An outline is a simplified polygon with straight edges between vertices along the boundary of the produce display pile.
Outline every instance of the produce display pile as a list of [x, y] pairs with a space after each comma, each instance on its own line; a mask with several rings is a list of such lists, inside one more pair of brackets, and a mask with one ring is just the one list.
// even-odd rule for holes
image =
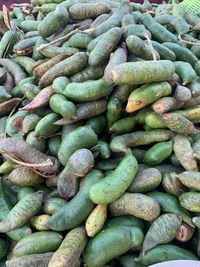
[[109, 0], [96, 1], [92, 0], [35, 0], [30, 4], [13, 5], [13, 10], [9, 11], [4, 7], [0, 15], [0, 173], [0, 266], [15, 267], [76, 267], [80, 266], [95, 267], [146, 267], [156, 263], [173, 260], [199, 260], [200, 254], [200, 173], [198, 169], [200, 158], [200, 63], [200, 16], [186, 12], [176, 1], [160, 5], [150, 4], [147, 0], [142, 4]]

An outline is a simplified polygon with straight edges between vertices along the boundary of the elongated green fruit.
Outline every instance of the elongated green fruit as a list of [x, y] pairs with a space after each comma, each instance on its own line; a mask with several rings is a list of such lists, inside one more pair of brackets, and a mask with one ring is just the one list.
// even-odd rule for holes
[[70, 156], [77, 150], [83, 148], [90, 148], [97, 144], [97, 137], [91, 127], [87, 126], [82, 126], [72, 131], [66, 136], [63, 139], [58, 152], [58, 157], [60, 162], [65, 166]]
[[89, 174], [87, 174], [80, 189], [80, 190], [76, 196], [69, 202], [58, 211], [52, 215], [48, 221], [47, 220], [46, 226], [51, 229], [57, 231], [62, 231], [73, 228], [80, 225], [89, 215], [94, 207], [94, 205], [90, 200], [88, 196], [88, 193], [92, 184], [93, 184], [97, 181], [102, 178], [103, 175], [101, 171], [96, 170], [92, 170]]
[[97, 233], [101, 231], [103, 227], [107, 217], [107, 205], [104, 204], [100, 204], [96, 206], [87, 219], [85, 225], [86, 230], [89, 237], [94, 237]]
[[166, 114], [166, 113], [161, 116], [162, 120], [165, 126], [169, 128], [171, 130], [177, 133], [184, 134], [194, 134], [198, 133], [198, 129], [196, 129], [193, 123], [189, 120], [180, 114], [176, 113], [170, 113]]
[[104, 63], [109, 56], [112, 51], [116, 47], [118, 43], [121, 38], [122, 34], [122, 29], [118, 27], [114, 27], [105, 33], [105, 34], [99, 41], [96, 45], [94, 49], [90, 52], [89, 59], [89, 65], [93, 66], [97, 66]]
[[148, 251], [157, 246], [161, 244], [169, 243], [171, 241], [175, 238], [178, 232], [182, 222], [182, 220], [181, 216], [176, 214], [171, 213], [167, 213], [162, 215], [153, 222], [150, 227], [145, 237], [142, 247], [142, 255], [145, 255]]
[[122, 110], [122, 106], [120, 101], [117, 99], [113, 98], [109, 100], [107, 106], [107, 110], [106, 117], [107, 119], [108, 129], [120, 118]]
[[[142, 58], [146, 60], [152, 60], [153, 58], [152, 50], [151, 49], [149, 45], [144, 42], [141, 38], [136, 35], [132, 35], [126, 38], [126, 43], [128, 48], [130, 52], [137, 56]], [[156, 50], [155, 52], [155, 55], [157, 59], [160, 59], [160, 57]]]
[[38, 27], [38, 31], [41, 36], [45, 38], [46, 38], [59, 31], [66, 26], [69, 20], [69, 14], [67, 10], [62, 6], [57, 6], [56, 10], [52, 12], [51, 12], [39, 23]]
[[13, 254], [16, 258], [17, 257], [34, 254], [41, 253], [51, 252], [56, 250], [58, 248], [62, 241], [62, 235], [58, 233], [49, 231], [42, 231], [40, 232], [36, 232], [20, 240], [15, 246], [13, 250]]
[[153, 264], [169, 261], [176, 260], [199, 260], [194, 254], [187, 250], [174, 245], [169, 245], [171, 244], [167, 245], [161, 245], [149, 251], [146, 255], [142, 255], [138, 258], [135, 260], [145, 266], [149, 266]]
[[44, 202], [44, 209], [45, 213], [51, 215], [58, 211], [59, 209], [67, 204], [67, 201], [64, 199], [56, 197], [51, 197], [53, 198], [50, 198]]
[[175, 69], [174, 65], [171, 61], [165, 60], [160, 60], [158, 61], [150, 61], [132, 62], [124, 63], [117, 66], [113, 69], [112, 74], [112, 78], [115, 84], [128, 85], [144, 84], [144, 83], [160, 81], [166, 81], [171, 79], [172, 75], [175, 71]]
[[124, 215], [126, 216], [121, 216], [115, 217], [106, 221], [105, 226], [104, 228], [120, 226], [128, 226], [140, 228], [143, 230], [144, 228], [144, 224], [143, 220], [137, 217], [130, 215]]
[[128, 192], [135, 193], [141, 193], [150, 191], [154, 189], [160, 184], [162, 180], [162, 176], [161, 172], [157, 169], [155, 168], [146, 168], [148, 169], [143, 169], [138, 171], [135, 178], [131, 184], [128, 190]]
[[134, 117], [126, 117], [116, 121], [110, 128], [110, 132], [113, 132], [117, 134], [124, 134], [130, 132], [131, 132], [131, 130], [135, 127], [136, 123], [136, 117], [132, 116]]
[[70, 83], [65, 89], [63, 93], [67, 98], [81, 102], [85, 102], [90, 101], [97, 100], [107, 95], [111, 92], [113, 88], [107, 84], [106, 83], [103, 79], [98, 79], [100, 80], [89, 80], [82, 83]]
[[180, 61], [176, 61], [175, 64], [176, 69], [175, 70], [177, 74], [181, 77], [182, 83], [184, 85], [188, 84], [194, 80], [195, 80], [197, 76], [196, 73], [192, 67], [192, 65], [186, 62]]
[[39, 192], [33, 193], [28, 195], [14, 206], [11, 210], [7, 217], [2, 221], [0, 223], [0, 232], [5, 233], [16, 229], [24, 224], [29, 221], [30, 218], [38, 212], [41, 206], [43, 198], [43, 192], [41, 191], [37, 191]]
[[16, 267], [27, 266], [37, 267], [48, 266], [48, 264], [53, 254], [54, 253], [45, 253], [43, 254], [36, 254], [23, 256], [13, 259], [11, 259], [6, 262], [6, 265], [9, 267]]
[[116, 152], [120, 152], [125, 151], [130, 147], [135, 147], [137, 146], [151, 144], [151, 143], [165, 141], [169, 139], [174, 136], [174, 133], [172, 131], [166, 130], [152, 130], [150, 131], [139, 131], [128, 134], [126, 134], [119, 136], [113, 138], [110, 144], [110, 147], [112, 151]]
[[111, 214], [115, 216], [126, 215], [132, 215], [143, 219], [147, 221], [149, 221], [153, 220], [159, 216], [160, 212], [160, 207], [157, 201], [152, 198], [140, 193], [125, 193], [125, 194], [121, 196], [118, 200], [115, 201], [109, 206]]
[[191, 171], [187, 171], [182, 173], [181, 173], [177, 175], [179, 180], [180, 180], [182, 184], [183, 184], [187, 187], [192, 189], [200, 191], [200, 174], [199, 172]]
[[97, 17], [102, 14], [111, 12], [110, 11], [110, 6], [106, 3], [101, 3], [99, 2], [97, 6], [96, 3], [78, 3], [73, 5], [69, 10], [70, 17], [75, 20], [82, 20], [88, 18], [93, 18]]
[[180, 215], [183, 219], [183, 221], [191, 226], [195, 226], [192, 223], [190, 213], [182, 207], [176, 197], [173, 196], [169, 194], [157, 191], [155, 191], [147, 193], [147, 197], [148, 196], [152, 198], [156, 201], [157, 201], [160, 206], [162, 212], [173, 213]]
[[142, 264], [136, 262], [136, 261], [133, 259], [137, 256], [133, 254], [125, 254], [118, 258], [118, 261], [120, 265], [120, 267], [143, 267], [143, 265], [140, 265]]
[[57, 250], [53, 255], [53, 256], [50, 261], [48, 267], [70, 267], [75, 266], [75, 264], [78, 260], [87, 242], [87, 237], [85, 229], [83, 227], [79, 227], [72, 230], [67, 234], [59, 248]]
[[156, 144], [146, 151], [145, 155], [144, 156], [144, 163], [148, 164], [146, 165], [154, 166], [159, 164], [164, 160], [168, 158], [171, 154], [172, 153], [173, 145], [172, 141], [168, 141], [166, 142], [161, 142]]
[[57, 77], [64, 76], [70, 76], [80, 71], [86, 67], [88, 62], [88, 58], [87, 54], [83, 52], [79, 52], [63, 60], [52, 67], [45, 73], [42, 76], [39, 82], [39, 85], [44, 87], [45, 86], [51, 84]]
[[[84, 261], [88, 267], [98, 267], [102, 266], [112, 259], [123, 254], [132, 248], [139, 248], [143, 240], [143, 233], [140, 228], [134, 227], [128, 227], [125, 226], [121, 227], [111, 227], [103, 231], [89, 241], [84, 254]], [[116, 249], [109, 249], [114, 248]]]
[[189, 192], [182, 194], [179, 198], [179, 199], [181, 206], [182, 206], [186, 209], [193, 212], [200, 212], [200, 193], [196, 192]]
[[65, 119], [70, 119], [75, 115], [76, 111], [76, 107], [72, 102], [68, 101], [67, 100], [63, 95], [59, 94], [56, 94], [51, 97], [49, 104], [52, 110], [57, 113], [62, 115]]
[[99, 181], [93, 185], [91, 187], [89, 194], [91, 201], [97, 204], [107, 204], [111, 203], [119, 198], [127, 189], [130, 185], [133, 180], [134, 179], [138, 169], [138, 165], [137, 161], [130, 151], [128, 152], [119, 164], [117, 168], [109, 175]]
[[133, 91], [130, 95], [128, 99], [128, 101], [126, 109], [127, 112], [133, 112], [146, 106], [152, 103], [158, 99], [163, 96], [166, 96], [172, 93], [172, 89], [171, 85], [167, 82], [159, 82], [157, 83], [153, 83], [145, 85]]
[[173, 172], [168, 172], [163, 175], [162, 184], [163, 187], [166, 192], [177, 197], [181, 195], [181, 194], [185, 192], [185, 187], [178, 178], [178, 177], [177, 173]]
[[194, 156], [194, 153], [188, 138], [185, 136], [181, 135], [177, 135], [173, 138], [174, 142], [173, 149], [176, 157], [185, 170], [190, 171], [196, 171], [198, 167], [197, 166], [197, 162]]

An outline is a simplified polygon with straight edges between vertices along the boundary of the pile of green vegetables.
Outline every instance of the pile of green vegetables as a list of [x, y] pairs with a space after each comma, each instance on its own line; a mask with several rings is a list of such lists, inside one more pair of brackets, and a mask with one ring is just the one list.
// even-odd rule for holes
[[10, 12], [4, 7], [0, 15], [0, 188], [0, 266], [15, 267], [76, 267], [80, 266], [95, 267], [146, 267], [156, 263], [173, 260], [199, 260], [200, 254], [200, 173], [198, 169], [200, 161], [200, 129], [198, 125], [200, 121], [200, 16], [188, 13], [175, 1], [160, 5], [150, 4], [148, 0], [141, 4], [111, 0], [32, 0], [31, 4], [14, 5]]

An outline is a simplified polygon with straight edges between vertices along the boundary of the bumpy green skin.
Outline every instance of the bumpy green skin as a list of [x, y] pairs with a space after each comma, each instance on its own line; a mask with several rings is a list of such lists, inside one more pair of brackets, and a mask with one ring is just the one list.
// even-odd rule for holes
[[[21, 54], [23, 55], [23, 50], [29, 49], [34, 46], [36, 42], [39, 38], [39, 36], [32, 36], [34, 37], [27, 38], [19, 41], [14, 45], [13, 49], [15, 53], [21, 55]], [[26, 52], [24, 53], [25, 55], [26, 53]]]
[[165, 126], [171, 130], [177, 133], [186, 135], [189, 134], [194, 134], [198, 133], [198, 129], [196, 128], [195, 127], [193, 123], [182, 115], [178, 113], [170, 113], [166, 114], [166, 113], [162, 115], [161, 118]]
[[127, 133], [131, 132], [131, 130], [135, 127], [136, 123], [136, 118], [134, 117], [127, 117], [116, 121], [110, 128], [110, 132], [114, 132], [115, 134], [119, 134], [118, 135]]
[[14, 79], [16, 85], [22, 80], [26, 78], [26, 74], [20, 66], [12, 60], [7, 58], [0, 58], [0, 65], [6, 68], [8, 71], [9, 72], [13, 75]]
[[28, 195], [28, 194], [33, 193], [36, 191], [34, 188], [30, 187], [22, 187], [17, 194], [17, 197], [18, 201], [22, 200], [22, 199]]
[[29, 224], [26, 224], [21, 227], [15, 230], [8, 232], [7, 235], [13, 240], [17, 242], [21, 240], [23, 238], [31, 234], [32, 232], [31, 228], [30, 228]]
[[69, 12], [71, 18], [75, 20], [82, 20], [88, 18], [93, 18], [97, 17], [102, 14], [107, 13], [111, 12], [109, 11], [111, 10], [109, 5], [105, 3], [99, 3], [97, 6], [96, 3], [78, 3], [70, 7]]
[[133, 180], [134, 179], [138, 169], [138, 165], [137, 161], [130, 151], [122, 160], [119, 164], [117, 168], [109, 175], [92, 185], [90, 190], [89, 192], [89, 196], [92, 202], [96, 204], [107, 204], [111, 203], [121, 197], [122, 195], [127, 189], [130, 185]]
[[59, 94], [63, 94], [63, 92], [65, 88], [70, 82], [68, 78], [63, 76], [61, 77], [56, 78], [53, 82], [53, 89], [55, 93]]
[[127, 226], [119, 227], [115, 227], [113, 226], [101, 232], [89, 241], [84, 254], [84, 261], [88, 267], [98, 267], [102, 266], [112, 259], [123, 254], [132, 248], [138, 248], [141, 246], [143, 239], [143, 233], [140, 228], [134, 227], [125, 227]]
[[87, 119], [86, 125], [90, 126], [97, 135], [101, 133], [104, 129], [106, 125], [106, 120], [104, 115], [101, 115], [93, 117], [88, 120]]
[[168, 48], [157, 42], [156, 41], [152, 41], [153, 48], [159, 53], [161, 59], [167, 60], [174, 61], [176, 60], [176, 56], [174, 52]]
[[188, 171], [178, 174], [178, 178], [181, 182], [183, 184], [187, 187], [192, 189], [200, 191], [200, 174], [199, 172], [191, 171]]
[[189, 192], [182, 194], [179, 198], [179, 199], [181, 206], [190, 211], [195, 212], [200, 212], [200, 193], [198, 192]]
[[50, 218], [47, 222], [46, 226], [51, 229], [57, 231], [64, 231], [68, 229], [72, 229], [77, 226], [81, 224], [88, 216], [91, 212], [94, 207], [94, 205], [90, 200], [88, 196], [89, 191], [92, 185], [93, 184], [97, 181], [102, 178], [103, 175], [101, 171], [95, 170], [94, 170], [85, 176], [83, 183], [77, 195], [69, 202], [57, 212], [53, 215]]
[[126, 109], [127, 112], [133, 112], [146, 106], [152, 103], [161, 97], [169, 95], [172, 93], [172, 89], [171, 85], [167, 82], [156, 82], [158, 83], [153, 83], [145, 85], [133, 91], [130, 95], [128, 99], [128, 101]]
[[135, 35], [139, 37], [144, 38], [144, 34], [146, 34], [150, 37], [151, 37], [151, 33], [146, 29], [144, 25], [139, 25], [132, 24], [125, 26], [123, 29], [123, 35], [126, 39], [129, 36]]
[[59, 130], [60, 127], [56, 125], [54, 125], [54, 121], [55, 123], [59, 118], [60, 120], [60, 115], [59, 115], [55, 113], [49, 113], [49, 114], [42, 118], [37, 124], [35, 128], [35, 132], [37, 137], [43, 137], [51, 135], [55, 133]]
[[[128, 48], [130, 52], [139, 57], [143, 58], [145, 60], [152, 60], [153, 58], [152, 52], [150, 46], [144, 41], [139, 37], [135, 35], [132, 35], [126, 38], [126, 43]], [[157, 59], [159, 59], [160, 58], [158, 53], [156, 51], [155, 53]]]
[[4, 233], [7, 232], [14, 230], [26, 223], [30, 218], [38, 212], [41, 206], [43, 197], [43, 193], [40, 191], [28, 195], [14, 206], [11, 210], [7, 217], [2, 221], [0, 223], [0, 232]]
[[157, 39], [160, 43], [167, 42], [171, 41], [169, 42], [177, 43], [178, 41], [177, 37], [169, 31], [163, 26], [155, 21], [151, 16], [150, 14], [146, 13], [141, 16], [140, 20], [146, 27], [151, 33], [155, 39]]
[[47, 231], [43, 231], [39, 232], [36, 232], [20, 240], [15, 246], [13, 250], [13, 255], [17, 257], [34, 254], [41, 253], [51, 252], [56, 250], [60, 245], [63, 239], [61, 234], [55, 232]]
[[60, 162], [65, 166], [70, 156], [77, 150], [81, 148], [90, 148], [97, 144], [97, 137], [91, 127], [87, 126], [83, 126], [76, 129], [75, 129], [71, 132], [65, 137], [63, 139], [58, 152], [58, 157]]
[[175, 110], [176, 110], [182, 107], [183, 103], [179, 103], [175, 98], [171, 97], [162, 97], [152, 104], [152, 108], [156, 113], [161, 114], [162, 114], [168, 111]]
[[7, 30], [9, 31], [6, 31], [4, 35], [3, 35], [1, 40], [0, 43], [0, 58], [6, 57], [11, 51], [12, 51], [13, 47], [17, 41], [18, 40], [18, 36], [16, 32], [11, 31]]
[[139, 218], [129, 215], [125, 215], [127, 216], [120, 216], [107, 220], [105, 224], [104, 228], [114, 227], [119, 226], [119, 227], [123, 226], [127, 226], [141, 228], [141, 230], [144, 230], [144, 225], [143, 221]]
[[87, 54], [83, 52], [80, 52], [73, 55], [58, 63], [47, 71], [41, 78], [39, 82], [40, 87], [41, 86], [45, 86], [51, 84], [57, 77], [64, 76], [70, 76], [80, 71], [86, 67], [88, 62], [88, 58]]
[[108, 129], [121, 117], [122, 107], [122, 106], [119, 100], [114, 98], [113, 98], [109, 100], [107, 106], [107, 110], [106, 117], [107, 119]]
[[120, 152], [125, 151], [130, 147], [135, 147], [137, 146], [151, 144], [151, 143], [165, 141], [169, 139], [174, 136], [174, 133], [172, 131], [166, 130], [152, 130], [150, 131], [139, 131], [132, 133], [119, 136], [113, 138], [110, 144], [110, 147], [113, 152]]
[[55, 11], [50, 13], [39, 23], [38, 27], [38, 31], [41, 36], [45, 38], [46, 38], [59, 31], [66, 26], [69, 20], [69, 14], [67, 10], [62, 6], [58, 6]]
[[48, 266], [48, 264], [53, 254], [54, 253], [46, 253], [44, 254], [36, 254], [23, 256], [13, 259], [8, 260], [6, 263], [8, 267], [19, 267], [23, 266], [26, 267], [30, 266], [35, 267], [41, 267]]
[[193, 226], [193, 224], [191, 220], [191, 216], [189, 212], [182, 207], [176, 197], [166, 193], [155, 191], [153, 192], [151, 192], [147, 193], [147, 195], [155, 200], [159, 203], [161, 210], [161, 211], [165, 212], [174, 213], [180, 215], [183, 219], [183, 221], [191, 226]]
[[176, 57], [176, 59], [181, 61], [183, 62], [187, 62], [194, 66], [198, 60], [198, 58], [192, 52], [192, 51], [185, 47], [178, 44], [173, 43], [171, 42], [167, 42], [170, 40], [166, 40], [166, 44], [165, 42], [163, 45], [171, 50], [175, 53]]
[[106, 141], [99, 140], [97, 144], [98, 147], [99, 145], [99, 155], [101, 159], [106, 159], [110, 158], [111, 153], [110, 150], [108, 143], [104, 142]]
[[105, 67], [104, 65], [102, 66], [98, 66], [92, 67], [94, 66], [89, 66], [81, 71], [73, 75], [70, 79], [73, 82], [81, 83], [90, 80], [96, 80], [102, 77], [104, 72]]
[[176, 157], [185, 170], [190, 171], [197, 171], [198, 168], [197, 163], [197, 162], [194, 156], [194, 152], [192, 148], [188, 138], [186, 136], [180, 135], [176, 135], [173, 140], [174, 140], [174, 142], [173, 149]]
[[196, 73], [193, 68], [192, 65], [186, 62], [180, 61], [176, 61], [175, 64], [176, 69], [175, 70], [176, 72], [180, 77], [182, 81], [182, 84], [185, 85], [189, 84], [191, 82], [196, 79], [197, 76]]
[[162, 121], [160, 115], [154, 112], [150, 112], [149, 114], [145, 116], [145, 124], [149, 127], [153, 129], [161, 129], [166, 128], [166, 127]]
[[29, 133], [26, 138], [26, 142], [37, 149], [42, 152], [45, 152], [47, 150], [47, 146], [46, 139], [40, 139], [36, 136], [36, 132], [33, 131]]
[[125, 47], [122, 47], [122, 48], [115, 49], [117, 50], [112, 54], [111, 53], [110, 59], [105, 69], [104, 74], [104, 78], [107, 84], [112, 85], [113, 81], [112, 80], [112, 69], [117, 65], [123, 63], [127, 61], [127, 52]]
[[67, 234], [62, 243], [58, 249], [53, 255], [53, 256], [50, 261], [48, 267], [59, 267], [63, 266], [68, 267], [75, 266], [75, 264], [78, 260], [87, 242], [87, 237], [85, 229], [83, 227], [79, 227], [72, 230]]
[[196, 63], [194, 67], [194, 69], [199, 77], [200, 74], [200, 61], [196, 62]]
[[75, 34], [70, 38], [68, 42], [71, 47], [79, 48], [83, 48], [87, 49], [87, 45], [90, 44], [88, 43], [94, 39], [88, 34], [86, 33], [77, 33]]
[[20, 166], [12, 171], [8, 176], [8, 180], [13, 184], [19, 186], [32, 186], [37, 185], [42, 183], [43, 181], [42, 177], [40, 176], [32, 170], [29, 168], [24, 166]]
[[61, 137], [59, 136], [55, 136], [49, 139], [48, 140], [48, 153], [52, 156], [58, 157], [57, 156], [58, 152], [61, 142]]
[[135, 88], [134, 86], [120, 85], [122, 86], [116, 86], [116, 87], [111, 97], [114, 98], [118, 99], [122, 104], [126, 102], [128, 98], [128, 97], [130, 94]]
[[72, 102], [68, 101], [67, 100], [64, 96], [59, 94], [56, 94], [52, 96], [49, 103], [50, 106], [53, 111], [61, 115], [66, 119], [70, 119], [71, 118], [75, 115], [76, 111], [76, 107]]
[[109, 206], [111, 214], [115, 216], [126, 215], [132, 215], [143, 219], [147, 221], [149, 221], [153, 220], [159, 216], [160, 212], [160, 207], [158, 203], [153, 199], [143, 194], [137, 193], [125, 193], [125, 194], [121, 196], [118, 200], [115, 201]]
[[8, 92], [14, 97], [22, 97], [23, 95], [23, 94], [21, 90], [25, 84], [29, 83], [34, 84], [35, 84], [36, 80], [36, 78], [34, 77], [27, 77], [29, 78], [25, 78], [21, 80], [20, 81], [15, 87], [11, 87], [13, 88]]
[[[62, 119], [56, 122], [55, 124], [58, 125], [71, 125], [75, 123], [76, 122], [82, 121], [82, 120], [90, 118], [98, 121], [100, 117], [101, 118], [102, 118], [102, 114], [101, 116], [97, 116], [98, 115], [102, 113], [106, 110], [106, 106], [107, 102], [104, 100], [96, 100], [98, 101], [93, 101], [85, 103], [78, 105], [77, 110], [75, 116], [71, 119]], [[100, 118], [102, 125], [102, 126], [100, 125], [100, 130], [104, 130], [103, 129], [105, 124]], [[96, 115], [97, 117], [95, 117]], [[104, 119], [105, 121], [105, 118]], [[102, 127], [102, 129], [101, 128]]]
[[165, 60], [160, 60], [158, 61], [150, 61], [130, 62], [124, 63], [117, 66], [113, 69], [112, 74], [112, 78], [115, 84], [128, 85], [134, 85], [148, 83], [148, 82], [165, 81], [170, 80], [172, 75], [175, 71], [175, 69], [174, 65], [171, 61]]
[[162, 184], [162, 185], [164, 189], [167, 193], [177, 197], [181, 195], [181, 194], [185, 192], [185, 187], [180, 181], [178, 178], [178, 175], [174, 172], [169, 172], [171, 173], [166, 173], [163, 175]]
[[35, 114], [29, 114], [26, 116], [25, 117], [22, 123], [22, 131], [25, 135], [26, 134], [33, 130], [41, 118], [39, 115]]
[[44, 202], [44, 209], [45, 213], [49, 214], [50, 215], [54, 214], [55, 213], [61, 209], [59, 208], [61, 208], [67, 204], [67, 201], [65, 199], [52, 197], [53, 198], [50, 198]]
[[100, 80], [90, 80], [80, 83], [70, 83], [65, 89], [63, 93], [67, 98], [80, 102], [84, 102], [97, 100], [107, 95], [111, 92], [113, 88], [107, 84], [106, 83], [103, 79], [98, 79]]
[[100, 40], [96, 45], [94, 49], [90, 52], [89, 59], [89, 65], [93, 66], [97, 66], [104, 63], [109, 56], [112, 51], [113, 50], [114, 50], [120, 40], [122, 35], [122, 31], [121, 28], [115, 27], [106, 32], [106, 33]]
[[139, 170], [135, 178], [131, 184], [128, 190], [128, 192], [135, 193], [142, 193], [146, 192], [151, 191], [157, 187], [161, 182], [162, 178], [162, 175], [160, 171], [155, 168], [149, 168], [145, 169]]
[[199, 260], [196, 256], [187, 250], [174, 245], [161, 245], [149, 251], [147, 254], [136, 259], [138, 263], [144, 264], [144, 266], [149, 266], [153, 264], [164, 262], [172, 260]]
[[26, 21], [22, 21], [20, 24], [20, 29], [24, 31], [25, 32], [33, 31], [37, 31], [39, 25], [39, 21], [31, 20], [24, 20]]
[[167, 141], [169, 142], [163, 142], [155, 144], [154, 146], [147, 150], [144, 156], [144, 163], [148, 164], [146, 165], [154, 166], [159, 164], [164, 160], [168, 158], [171, 154], [172, 153], [173, 145], [172, 141]]
[[131, 12], [131, 9], [129, 3], [125, 2], [124, 2], [120, 4], [113, 13], [107, 20], [96, 27], [91, 31], [92, 36], [96, 37], [106, 32], [114, 27], [120, 26], [122, 18], [123, 18], [125, 14], [127, 14]]
[[162, 215], [153, 222], [150, 227], [144, 239], [143, 245], [142, 246], [142, 250], [141, 254], [144, 255], [150, 250], [155, 247], [162, 244], [168, 243], [174, 239], [178, 233], [180, 227], [182, 222], [182, 220], [181, 216], [176, 214], [171, 213], [167, 213]]

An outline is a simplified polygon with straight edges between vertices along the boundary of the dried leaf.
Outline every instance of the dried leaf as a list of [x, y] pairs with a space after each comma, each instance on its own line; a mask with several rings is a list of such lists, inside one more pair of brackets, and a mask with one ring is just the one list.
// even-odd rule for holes
[[6, 138], [1, 140], [0, 141], [0, 149], [1, 153], [6, 153], [14, 161], [22, 165], [22, 164], [28, 166], [32, 167], [32, 169], [36, 170], [45, 174], [45, 173], [50, 175], [54, 174], [55, 175], [59, 170], [59, 163], [57, 159], [53, 157], [50, 157], [44, 154], [24, 141], [16, 138]]
[[35, 109], [43, 107], [47, 105], [48, 104], [51, 97], [54, 93], [52, 86], [49, 86], [41, 90], [38, 94], [31, 102], [31, 103], [28, 104], [22, 108], [18, 109], [21, 110], [35, 110]]
[[3, 17], [5, 25], [9, 28], [8, 29], [12, 31], [11, 25], [10, 24], [9, 13], [7, 8], [4, 4], [2, 8], [3, 13]]

